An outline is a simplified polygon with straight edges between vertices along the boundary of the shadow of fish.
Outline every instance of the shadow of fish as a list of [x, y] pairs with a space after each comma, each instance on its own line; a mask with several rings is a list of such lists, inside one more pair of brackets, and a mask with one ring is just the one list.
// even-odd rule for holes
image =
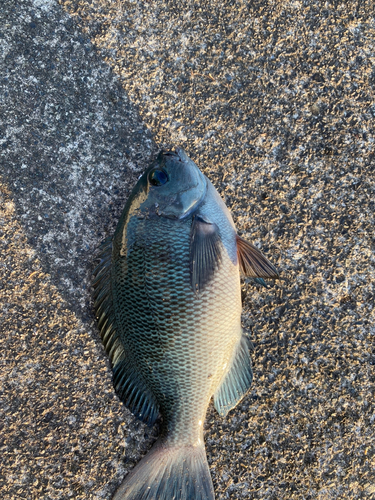
[[238, 403], [248, 390], [253, 379], [247, 339], [241, 328], [241, 294], [239, 268], [247, 275], [257, 279], [279, 277], [276, 269], [255, 247], [238, 236], [231, 215], [215, 188], [180, 148], [173, 152], [162, 152], [138, 181], [125, 207], [113, 237], [103, 243], [100, 263], [94, 272], [95, 306], [103, 342], [113, 364], [114, 386], [123, 403], [141, 420], [153, 425], [160, 411], [163, 420], [161, 435], [151, 450], [126, 478], [114, 496], [114, 500], [200, 500], [213, 500], [214, 493], [204, 447], [203, 424], [210, 398], [214, 397], [215, 408], [223, 417]]

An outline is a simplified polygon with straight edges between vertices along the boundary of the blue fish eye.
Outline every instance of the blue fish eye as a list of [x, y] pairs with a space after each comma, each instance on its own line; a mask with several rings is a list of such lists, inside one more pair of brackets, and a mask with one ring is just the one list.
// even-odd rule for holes
[[149, 177], [149, 181], [151, 185], [156, 186], [160, 186], [164, 184], [169, 180], [168, 177], [167, 173], [163, 170], [157, 169], [150, 171]]

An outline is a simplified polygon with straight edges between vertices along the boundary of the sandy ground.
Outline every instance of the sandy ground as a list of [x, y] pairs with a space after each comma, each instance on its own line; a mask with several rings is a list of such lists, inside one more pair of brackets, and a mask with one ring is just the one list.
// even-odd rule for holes
[[65, 0], [3, 0], [0, 9], [0, 179], [0, 333], [1, 356], [0, 363], [0, 495], [2, 499], [109, 499], [125, 475], [145, 453], [159, 432], [136, 421], [113, 393], [109, 363], [101, 345], [92, 310], [90, 280], [97, 245], [114, 227], [131, 188], [158, 148], [169, 144], [182, 146], [217, 187], [232, 212], [240, 234], [259, 246], [278, 268], [285, 279], [266, 289], [243, 282], [243, 322], [253, 339], [254, 382], [248, 397], [224, 420], [210, 406], [205, 427], [208, 458], [218, 499], [375, 499], [374, 197], [375, 39], [374, 7], [370, 1], [339, 2], [297, 1], [209, 2], [204, 4], [156, 1]]

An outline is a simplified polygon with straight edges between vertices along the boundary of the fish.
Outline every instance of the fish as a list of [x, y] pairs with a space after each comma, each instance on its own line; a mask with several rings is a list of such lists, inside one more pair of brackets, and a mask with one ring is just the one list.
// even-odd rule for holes
[[160, 436], [151, 449], [126, 477], [114, 495], [113, 500], [213, 500], [215, 496], [204, 445], [203, 424], [211, 397], [220, 416], [225, 417], [248, 392], [253, 378], [250, 354], [251, 342], [241, 325], [241, 295], [240, 272], [262, 283], [267, 278], [275, 279], [279, 277], [278, 271], [258, 248], [238, 235], [230, 212], [214, 186], [181, 148], [161, 152], [140, 177], [126, 204], [113, 235], [102, 243], [100, 261], [94, 272], [94, 305], [103, 343], [112, 363], [114, 388], [120, 399], [133, 414], [148, 425], [153, 425], [161, 414]]

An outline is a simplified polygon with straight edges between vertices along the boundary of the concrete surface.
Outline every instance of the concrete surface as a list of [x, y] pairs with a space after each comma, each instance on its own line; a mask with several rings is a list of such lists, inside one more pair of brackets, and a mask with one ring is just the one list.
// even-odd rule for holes
[[90, 0], [4, 0], [0, 7], [0, 180], [0, 301], [1, 305], [0, 416], [0, 497], [6, 499], [110, 499], [118, 484], [156, 439], [158, 428], [149, 429], [135, 420], [113, 393], [109, 363], [101, 345], [92, 310], [90, 280], [97, 245], [113, 228], [135, 180], [161, 146], [180, 144], [215, 184], [232, 212], [240, 234], [259, 245], [286, 278], [265, 290], [244, 281], [243, 325], [253, 333], [254, 384], [247, 398], [224, 420], [210, 407], [206, 422], [207, 453], [218, 499], [375, 499], [374, 194], [375, 26], [373, 2], [270, 1], [193, 3]]

